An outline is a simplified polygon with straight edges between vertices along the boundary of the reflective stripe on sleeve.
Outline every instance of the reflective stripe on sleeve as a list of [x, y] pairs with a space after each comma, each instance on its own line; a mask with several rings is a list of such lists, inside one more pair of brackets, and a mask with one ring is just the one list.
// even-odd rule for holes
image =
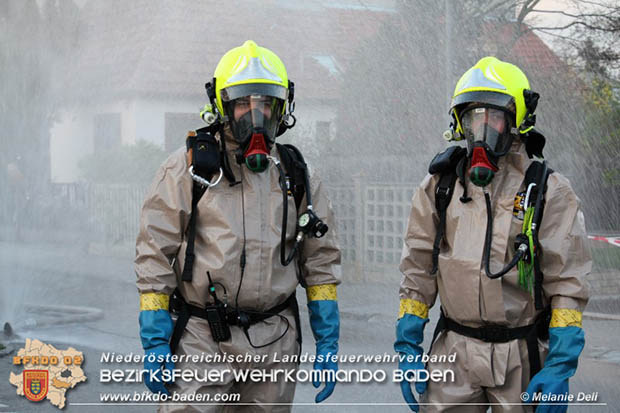
[[411, 299], [400, 299], [400, 306], [398, 319], [402, 318], [406, 314], [411, 314], [419, 317], [424, 319], [428, 318], [429, 309], [427, 305], [419, 301]]
[[308, 286], [306, 292], [308, 301], [327, 300], [337, 300], [337, 293], [336, 284], [326, 284], [322, 285]]
[[551, 321], [549, 326], [550, 328], [561, 327], [567, 327], [569, 326], [582, 327], [582, 314], [580, 311], [571, 309], [552, 309]]
[[167, 294], [159, 293], [144, 293], [140, 295], [140, 311], [153, 311], [162, 309], [165, 310], [169, 310], [169, 302], [170, 298]]

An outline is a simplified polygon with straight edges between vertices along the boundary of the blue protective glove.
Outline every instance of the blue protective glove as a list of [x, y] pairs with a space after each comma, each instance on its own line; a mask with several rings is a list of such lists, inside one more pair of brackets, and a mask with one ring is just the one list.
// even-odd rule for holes
[[[319, 371], [330, 370], [335, 373], [338, 369], [338, 363], [330, 360], [318, 360], [320, 355], [324, 358], [330, 358], [337, 355], [338, 351], [339, 329], [340, 325], [338, 303], [336, 300], [317, 300], [308, 302], [308, 306], [311, 326], [316, 343], [316, 351], [317, 359], [314, 364], [314, 369]], [[335, 380], [326, 380], [325, 387], [319, 392], [315, 398], [315, 402], [319, 403], [325, 400], [332, 394], [335, 387]], [[322, 383], [318, 380], [314, 380], [313, 384], [315, 388], [319, 388]]]
[[[533, 377], [528, 386], [526, 391], [529, 397], [529, 400], [533, 400], [534, 393], [563, 395], [568, 393], [569, 389], [568, 379], [573, 376], [577, 368], [578, 358], [584, 346], [585, 342], [584, 332], [582, 328], [574, 326], [558, 327], [549, 329], [550, 340], [549, 341], [549, 352], [545, 360], [544, 367]], [[546, 405], [540, 404], [535, 411], [538, 413], [561, 413], [566, 412], [568, 406], [564, 405]]]
[[169, 393], [165, 387], [162, 376], [162, 369], [170, 370], [174, 370], [174, 363], [168, 359], [172, 356], [169, 344], [169, 340], [173, 330], [173, 323], [168, 310], [159, 309], [161, 310], [144, 310], [140, 312], [139, 319], [141, 340], [146, 356], [144, 364], [145, 373], [143, 379], [147, 387], [154, 393], [161, 393], [169, 395]]
[[[399, 359], [399, 369], [404, 372], [425, 369], [425, 365], [420, 361], [407, 361], [406, 356], [420, 357], [424, 354], [421, 346], [423, 339], [423, 332], [425, 325], [429, 320], [428, 318], [423, 318], [410, 314], [405, 314], [397, 321], [396, 332], [396, 341], [393, 349], [406, 359]], [[418, 412], [419, 406], [411, 390], [411, 383], [406, 380], [401, 380], [400, 385], [401, 391], [405, 400], [412, 411]], [[426, 391], [427, 381], [415, 382], [415, 386], [417, 393], [421, 395]]]

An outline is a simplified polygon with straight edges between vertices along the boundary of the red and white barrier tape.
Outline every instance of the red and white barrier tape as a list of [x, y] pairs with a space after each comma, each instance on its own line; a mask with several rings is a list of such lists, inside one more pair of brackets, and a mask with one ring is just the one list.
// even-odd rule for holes
[[595, 236], [588, 236], [589, 239], [598, 241], [602, 241], [615, 246], [620, 247], [620, 237], [615, 237]]

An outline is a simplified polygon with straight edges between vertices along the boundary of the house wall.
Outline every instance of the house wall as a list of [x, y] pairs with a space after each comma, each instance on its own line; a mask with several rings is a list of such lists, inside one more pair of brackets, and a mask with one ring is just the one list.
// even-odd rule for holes
[[[199, 128], [201, 124], [199, 113], [202, 107], [201, 102], [197, 101], [181, 100], [140, 100], [135, 102], [133, 114], [134, 118], [134, 125], [135, 129], [132, 134], [128, 137], [127, 143], [134, 143], [138, 140], [144, 140], [159, 145], [163, 147], [165, 140], [165, 114], [170, 112], [175, 113], [196, 113], [196, 124]], [[179, 146], [183, 145], [183, 136], [180, 136]]]
[[73, 182], [77, 179], [78, 173], [77, 163], [80, 157], [92, 151], [92, 134], [89, 129], [90, 124], [85, 117], [80, 116], [76, 113], [69, 110], [64, 110], [58, 115], [59, 121], [53, 125], [50, 131], [50, 176], [52, 182], [59, 183]]
[[125, 143], [134, 130], [131, 113], [133, 112], [131, 102], [120, 101], [111, 103], [94, 106], [83, 105], [66, 108], [59, 113], [58, 120], [50, 130], [50, 170], [51, 181], [55, 183], [66, 183], [78, 181], [80, 177], [78, 163], [86, 155], [93, 153], [95, 145], [94, 138], [95, 133], [94, 126], [94, 119], [97, 114], [114, 113], [120, 113], [120, 127], [121, 133], [120, 142]]
[[[94, 118], [99, 114], [120, 113], [120, 144], [127, 145], [135, 144], [140, 139], [165, 147], [165, 123], [166, 113], [196, 114], [196, 121], [187, 125], [187, 129], [202, 127], [202, 122], [198, 115], [203, 103], [199, 101], [162, 99], [153, 100], [135, 99], [133, 100], [121, 100], [91, 107], [83, 106], [66, 109], [59, 115], [59, 121], [51, 128], [50, 156], [51, 180], [56, 183], [66, 183], [80, 181], [78, 163], [85, 156], [92, 153], [99, 142], [95, 142]], [[303, 149], [312, 151], [312, 145], [307, 141], [309, 137], [315, 137], [317, 122], [331, 122], [330, 139], [334, 136], [333, 121], [335, 117], [335, 108], [316, 102], [309, 102], [298, 105], [295, 114], [298, 119], [297, 125], [288, 136], [296, 141], [303, 139], [299, 144]], [[178, 147], [184, 145], [185, 130], [179, 132]], [[328, 137], [317, 137], [320, 141]]]

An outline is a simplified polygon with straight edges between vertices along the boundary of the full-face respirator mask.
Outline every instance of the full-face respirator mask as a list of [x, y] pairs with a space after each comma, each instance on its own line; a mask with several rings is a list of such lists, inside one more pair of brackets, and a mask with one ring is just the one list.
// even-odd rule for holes
[[260, 85], [242, 85], [222, 90], [222, 101], [226, 117], [230, 125], [233, 137], [239, 145], [235, 160], [240, 164], [244, 163], [252, 172], [262, 172], [266, 170], [269, 164], [268, 157], [273, 146], [282, 120], [286, 96], [282, 95], [282, 88], [277, 88], [267, 84]]
[[463, 134], [467, 143], [468, 154], [471, 159], [469, 178], [477, 186], [483, 187], [489, 184], [498, 170], [498, 162], [500, 157], [506, 155], [510, 150], [516, 131], [513, 125], [514, 114], [502, 108], [485, 105], [473, 105], [464, 109], [460, 117]]

